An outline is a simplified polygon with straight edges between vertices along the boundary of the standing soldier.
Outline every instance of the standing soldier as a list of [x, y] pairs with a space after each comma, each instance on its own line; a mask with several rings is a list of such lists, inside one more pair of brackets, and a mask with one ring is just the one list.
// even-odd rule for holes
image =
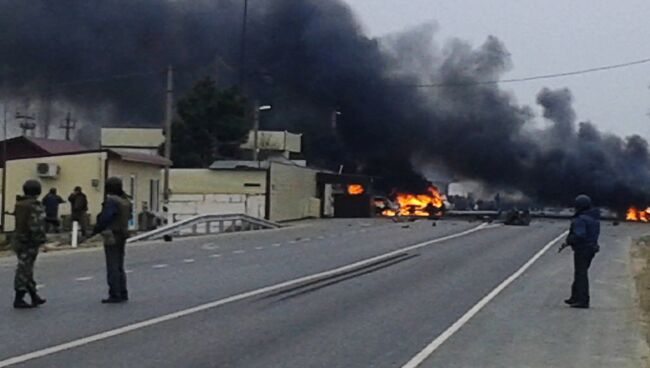
[[67, 198], [71, 205], [71, 218], [73, 222], [76, 221], [78, 222], [81, 229], [81, 233], [84, 238], [87, 232], [87, 225], [86, 220], [88, 208], [88, 203], [86, 195], [82, 191], [80, 186], [75, 187], [73, 193]]
[[93, 231], [93, 235], [101, 233], [104, 239], [104, 248], [106, 261], [107, 275], [107, 281], [109, 288], [109, 295], [107, 299], [103, 299], [101, 303], [122, 303], [128, 301], [128, 296], [126, 274], [124, 269], [125, 247], [128, 236], [128, 225], [132, 215], [132, 208], [131, 203], [123, 190], [121, 178], [111, 177], [106, 181], [105, 188], [107, 196], [102, 206], [102, 210], [97, 219], [97, 223]]
[[[37, 197], [41, 194], [41, 184], [34, 180], [27, 180], [23, 186], [24, 196], [18, 196], [14, 211], [15, 219], [15, 232], [13, 240], [13, 247], [18, 259], [14, 282], [15, 295], [14, 308], [22, 309], [36, 307], [47, 302], [37, 294], [36, 285], [33, 274], [35, 262], [39, 251], [39, 247], [46, 242], [44, 210]], [[32, 303], [28, 304], [23, 298], [29, 293]]]
[[595, 255], [599, 250], [598, 240], [600, 232], [600, 211], [596, 208], [592, 208], [592, 203], [590, 198], [585, 195], [579, 195], [575, 200], [575, 213], [566, 242], [572, 249], [574, 253], [574, 279], [571, 290], [571, 297], [564, 302], [568, 304], [573, 308], [589, 308], [590, 300], [588, 274], [588, 270]]

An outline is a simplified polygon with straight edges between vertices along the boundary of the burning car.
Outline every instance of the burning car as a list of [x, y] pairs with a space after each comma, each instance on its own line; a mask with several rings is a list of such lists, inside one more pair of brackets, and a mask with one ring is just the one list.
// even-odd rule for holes
[[439, 218], [443, 216], [445, 208], [445, 198], [435, 186], [429, 186], [425, 192], [421, 194], [397, 192], [390, 197], [394, 197], [393, 206], [390, 206], [382, 211], [380, 215], [387, 217], [396, 217], [400, 216], [411, 217], [434, 218]]

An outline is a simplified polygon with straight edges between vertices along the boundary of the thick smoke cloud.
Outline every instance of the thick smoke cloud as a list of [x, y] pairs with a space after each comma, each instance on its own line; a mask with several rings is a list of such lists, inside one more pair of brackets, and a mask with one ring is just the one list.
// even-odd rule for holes
[[[461, 177], [479, 180], [494, 188], [518, 190], [545, 203], [569, 204], [576, 194], [584, 192], [593, 196], [599, 204], [617, 209], [633, 204], [650, 204], [650, 180], [647, 143], [639, 137], [621, 138], [599, 132], [590, 122], [577, 124], [570, 91], [542, 89], [538, 97], [547, 129], [535, 129], [533, 110], [520, 104], [498, 85], [483, 82], [498, 79], [512, 67], [507, 50], [499, 40], [491, 36], [478, 48], [456, 39], [439, 46], [435, 42], [436, 25], [429, 24], [381, 39], [367, 38], [349, 8], [338, 0], [258, 0], [251, 2], [245, 68], [247, 95], [274, 104], [274, 109], [264, 122], [266, 126], [305, 132], [308, 158], [322, 166], [345, 164], [346, 168], [392, 177], [392, 185], [415, 189], [423, 183], [413, 162], [439, 162]], [[163, 70], [169, 63], [176, 66], [179, 91], [187, 89], [197, 78], [212, 74], [223, 87], [235, 83], [240, 69], [239, 61], [242, 2], [235, 0], [56, 0], [7, 0], [0, 2], [0, 97], [41, 99], [49, 94], [57, 106], [72, 106], [101, 124], [114, 121], [158, 123], [162, 118]], [[332, 132], [332, 114], [336, 109], [342, 113]], [[71, 81], [106, 79], [100, 83], [66, 83]], [[425, 83], [443, 85], [435, 88], [413, 87]]]

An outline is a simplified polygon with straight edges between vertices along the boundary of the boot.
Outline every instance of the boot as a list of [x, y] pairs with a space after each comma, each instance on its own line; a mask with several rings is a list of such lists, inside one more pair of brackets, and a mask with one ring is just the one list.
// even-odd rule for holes
[[25, 309], [32, 308], [32, 305], [31, 305], [24, 301], [24, 297], [26, 293], [25, 291], [16, 291], [15, 294], [15, 299], [13, 305], [14, 308], [19, 309]]
[[46, 300], [42, 298], [38, 295], [36, 291], [30, 291], [30, 297], [32, 301], [32, 306], [35, 307], [46, 303]]

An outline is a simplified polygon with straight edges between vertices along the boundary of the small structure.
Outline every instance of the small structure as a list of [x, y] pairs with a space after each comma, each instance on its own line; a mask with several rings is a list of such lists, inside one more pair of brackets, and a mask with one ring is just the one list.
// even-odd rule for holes
[[101, 148], [140, 153], [154, 155], [158, 155], [158, 150], [165, 140], [162, 129], [156, 128], [101, 128]]
[[172, 169], [170, 173], [170, 185], [171, 189], [170, 210], [177, 220], [200, 214], [244, 214], [273, 221], [286, 221], [312, 217], [320, 217], [321, 200], [318, 196], [316, 177], [318, 170], [305, 167], [287, 160], [274, 159], [260, 162], [252, 161], [217, 161], [208, 169]]
[[[259, 131], [257, 134], [257, 148], [260, 153], [260, 161], [268, 158], [281, 156], [287, 159], [292, 159], [292, 154], [298, 154], [302, 152], [302, 134], [296, 134], [285, 131]], [[243, 150], [252, 152], [255, 147], [255, 132], [251, 131], [249, 134], [248, 140], [239, 147]], [[299, 163], [304, 166], [304, 162]]]

